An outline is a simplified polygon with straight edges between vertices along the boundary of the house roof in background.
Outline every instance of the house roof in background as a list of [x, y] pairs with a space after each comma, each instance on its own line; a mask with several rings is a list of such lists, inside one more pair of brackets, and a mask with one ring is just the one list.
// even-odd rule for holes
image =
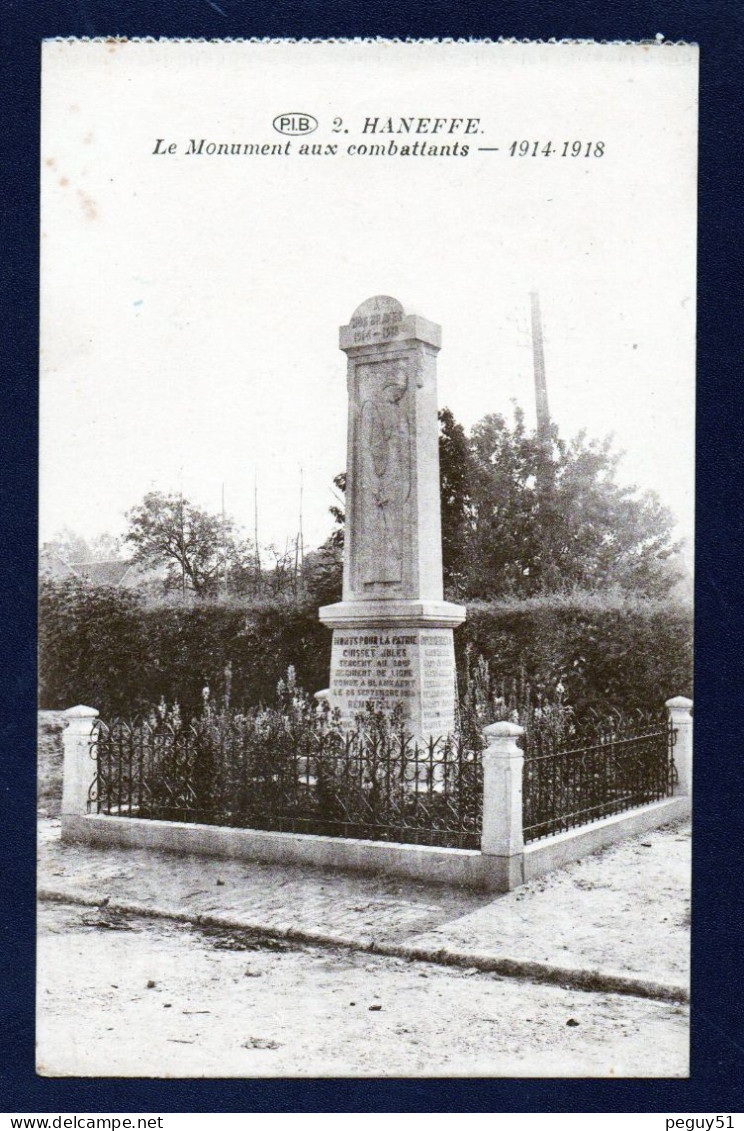
[[111, 559], [107, 560], [95, 560], [80, 562], [68, 562], [56, 551], [43, 547], [39, 557], [40, 572], [57, 576], [76, 576], [85, 578], [97, 585], [120, 585], [131, 570], [136, 569], [132, 560]]

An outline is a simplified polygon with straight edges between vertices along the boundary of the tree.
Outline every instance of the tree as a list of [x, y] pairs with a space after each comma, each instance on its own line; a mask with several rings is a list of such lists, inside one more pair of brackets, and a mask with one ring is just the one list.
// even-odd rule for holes
[[241, 541], [230, 539], [225, 550], [226, 566], [225, 574], [220, 570], [220, 579], [231, 594], [249, 597], [253, 599], [260, 597], [264, 590], [266, 580], [262, 571], [260, 558], [253, 543], [249, 541]]
[[204, 511], [179, 495], [151, 492], [146, 494], [141, 504], [128, 512], [129, 530], [124, 539], [134, 547], [134, 560], [147, 567], [166, 567], [166, 588], [188, 590], [201, 597], [218, 592], [220, 578], [227, 580], [228, 570], [238, 568], [244, 561], [246, 547], [237, 537], [233, 521]]
[[303, 594], [306, 602], [316, 606], [331, 604], [342, 599], [343, 555], [343, 547], [334, 542], [336, 531], [316, 550], [311, 551], [306, 555], [303, 568]]
[[662, 597], [674, 586], [676, 578], [668, 563], [678, 547], [671, 541], [672, 515], [652, 492], [639, 493], [636, 487], [617, 484], [616, 473], [621, 456], [613, 451], [611, 438], [590, 442], [583, 431], [568, 443], [561, 439], [554, 425], [544, 439], [526, 430], [522, 412], [516, 408], [512, 427], [501, 415], [488, 415], [474, 427], [471, 438], [471, 492], [473, 519], [467, 546], [468, 575], [467, 592], [469, 597], [526, 596], [575, 588], [600, 589], [612, 585], [646, 596]]
[[468, 569], [468, 548], [474, 517], [472, 486], [474, 475], [473, 459], [467, 437], [463, 428], [455, 419], [451, 411], [445, 407], [438, 414], [440, 426], [439, 441], [440, 486], [443, 574], [445, 588], [454, 596], [464, 596], [466, 592]]
[[345, 471], [336, 475], [333, 480], [337, 502], [328, 509], [334, 520], [334, 529], [322, 545], [315, 550], [306, 555], [303, 570], [303, 592], [305, 601], [318, 605], [330, 604], [341, 600], [343, 584], [343, 560], [345, 521], [345, 496], [347, 476]]
[[467, 567], [465, 590], [468, 597], [488, 597], [523, 591], [526, 579], [536, 574], [535, 552], [541, 541], [537, 535], [536, 495], [535, 490], [537, 459], [525, 430], [522, 415], [518, 414], [513, 431], [509, 428], [503, 416], [492, 413], [474, 426], [470, 440], [470, 484], [472, 511], [472, 523], [463, 552]]
[[333, 504], [328, 510], [334, 519], [335, 527], [329, 539], [331, 545], [339, 549], [343, 549], [344, 541], [345, 515], [344, 499], [346, 489], [347, 475], [345, 471], [335, 476], [333, 482], [335, 487], [339, 493], [336, 497], [340, 505]]

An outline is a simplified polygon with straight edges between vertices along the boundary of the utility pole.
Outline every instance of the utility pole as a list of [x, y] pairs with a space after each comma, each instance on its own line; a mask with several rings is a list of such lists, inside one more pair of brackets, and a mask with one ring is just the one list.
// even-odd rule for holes
[[257, 595], [260, 595], [261, 585], [261, 564], [259, 547], [258, 524], [258, 501], [257, 478], [257, 469], [254, 472], [254, 533], [255, 551], [257, 571]]
[[299, 572], [298, 568], [299, 550], [299, 532], [295, 540], [294, 569], [294, 576], [293, 589], [295, 598], [297, 597], [298, 589], [298, 580]]
[[303, 468], [300, 466], [300, 486], [299, 509], [299, 533], [298, 537], [299, 543], [300, 569], [300, 587], [302, 585], [304, 562], [304, 548], [303, 525]]
[[551, 504], [554, 482], [554, 469], [550, 436], [550, 420], [547, 391], [541, 313], [538, 292], [533, 290], [530, 295], [531, 305], [534, 371], [538, 445], [536, 475], [536, 499], [541, 520], [543, 570], [546, 578], [553, 578], [555, 574], [554, 554], [555, 534], [555, 515]]
[[537, 427], [538, 439], [547, 440], [550, 424], [544, 354], [542, 326], [539, 296], [537, 291], [530, 292], [533, 350]]
[[[222, 480], [221, 489], [221, 530], [222, 552], [222, 584], [226, 590], [227, 576], [227, 560], [225, 530], [225, 484]], [[219, 576], [218, 578], [218, 597], [220, 589]]]
[[185, 580], [185, 536], [184, 513], [183, 480], [183, 467], [182, 465], [180, 477], [180, 532], [181, 554], [182, 590], [182, 600], [185, 604], [186, 583]]

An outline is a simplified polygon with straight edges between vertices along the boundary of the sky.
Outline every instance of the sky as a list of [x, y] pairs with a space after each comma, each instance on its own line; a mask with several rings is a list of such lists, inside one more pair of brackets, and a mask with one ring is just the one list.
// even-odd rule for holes
[[[43, 46], [40, 534], [43, 542], [66, 526], [85, 536], [125, 533], [125, 513], [150, 490], [177, 491], [215, 513], [222, 505], [252, 535], [257, 483], [260, 543], [283, 547], [298, 531], [302, 474], [305, 547], [318, 546], [332, 529], [333, 478], [346, 463], [346, 359], [338, 348], [338, 328], [369, 296], [388, 293], [443, 327], [437, 394], [467, 428], [489, 412], [509, 413], [516, 400], [535, 424], [529, 291], [540, 293], [550, 411], [562, 435], [614, 436], [616, 449], [626, 452], [617, 477], [658, 493], [675, 515], [677, 535], [691, 538], [694, 512], [694, 391], [697, 55], [691, 47], [485, 44], [54, 43]], [[477, 133], [417, 140], [469, 144], [468, 156], [377, 156], [348, 154], [349, 145], [412, 141], [397, 134], [372, 137], [362, 129], [367, 118], [477, 118]], [[190, 138], [218, 143], [292, 144], [288, 155], [188, 155]], [[313, 115], [320, 125], [311, 138], [283, 138], [271, 123], [290, 109]], [[510, 146], [521, 139], [555, 146], [549, 156], [510, 156]], [[603, 143], [603, 156], [561, 156], [572, 141]], [[300, 155], [302, 141], [339, 146], [337, 154]]]

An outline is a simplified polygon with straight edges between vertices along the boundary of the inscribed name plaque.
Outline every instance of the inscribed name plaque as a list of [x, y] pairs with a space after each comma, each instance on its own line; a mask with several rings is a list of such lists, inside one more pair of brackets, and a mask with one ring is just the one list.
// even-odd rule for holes
[[349, 399], [343, 601], [320, 609], [320, 619], [334, 630], [329, 698], [347, 726], [370, 704], [389, 713], [399, 703], [414, 739], [424, 741], [452, 733], [455, 722], [455, 677], [453, 628], [465, 619], [465, 609], [443, 600], [436, 366], [441, 339], [440, 326], [406, 310], [394, 297], [377, 296], [364, 302], [340, 331], [340, 347], [348, 357], [347, 381]]
[[408, 728], [415, 736], [442, 737], [452, 733], [455, 724], [454, 709], [455, 669], [452, 629], [394, 629], [375, 631], [335, 630], [332, 647], [330, 692], [333, 704], [340, 709], [342, 723], [352, 724], [355, 716], [370, 704], [376, 709], [389, 710], [392, 704], [400, 703]]

